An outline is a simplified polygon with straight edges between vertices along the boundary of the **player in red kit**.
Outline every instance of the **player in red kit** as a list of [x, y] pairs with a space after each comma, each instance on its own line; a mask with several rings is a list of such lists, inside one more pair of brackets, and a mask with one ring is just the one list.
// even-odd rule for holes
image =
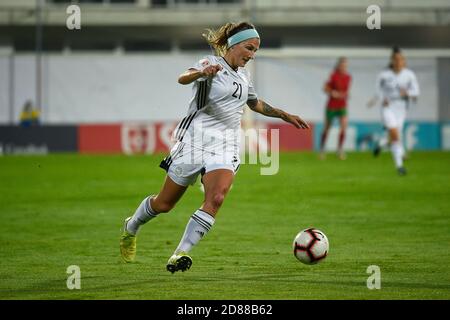
[[327, 104], [324, 128], [321, 136], [320, 153], [321, 160], [325, 158], [325, 154], [324, 149], [329, 130], [335, 117], [339, 118], [340, 128], [338, 143], [338, 148], [337, 153], [339, 158], [343, 160], [345, 159], [345, 154], [343, 150], [343, 143], [345, 139], [345, 133], [348, 121], [347, 118], [347, 102], [349, 90], [350, 89], [351, 77], [347, 72], [347, 58], [341, 56], [338, 60], [335, 68], [328, 81], [324, 87], [324, 91], [328, 94], [329, 98]]

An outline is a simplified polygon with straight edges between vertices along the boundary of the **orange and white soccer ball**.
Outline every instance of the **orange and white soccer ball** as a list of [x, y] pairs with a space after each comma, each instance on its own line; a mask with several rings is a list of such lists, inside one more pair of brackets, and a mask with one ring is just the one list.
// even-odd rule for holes
[[308, 265], [315, 264], [323, 260], [327, 257], [329, 250], [329, 244], [327, 236], [321, 231], [315, 228], [309, 228], [299, 232], [296, 236], [293, 243], [293, 249], [295, 257], [301, 262]]

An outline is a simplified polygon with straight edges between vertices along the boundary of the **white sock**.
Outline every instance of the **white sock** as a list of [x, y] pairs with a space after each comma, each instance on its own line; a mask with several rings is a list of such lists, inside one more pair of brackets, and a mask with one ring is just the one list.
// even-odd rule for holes
[[181, 251], [185, 252], [189, 252], [201, 239], [211, 228], [215, 221], [214, 217], [203, 211], [199, 209], [192, 215], [187, 225], [183, 236], [175, 252], [175, 253], [179, 253]]
[[401, 146], [401, 142], [397, 141], [391, 143], [391, 150], [393, 158], [394, 161], [397, 168], [404, 166], [403, 165], [403, 153], [404, 155], [402, 144]]
[[136, 235], [141, 225], [145, 224], [150, 220], [154, 218], [158, 215], [151, 207], [150, 200], [151, 196], [144, 199], [136, 210], [133, 216], [128, 222], [126, 226], [127, 231], [132, 234]]
[[387, 146], [388, 144], [388, 140], [386, 136], [384, 136], [380, 138], [378, 142], [378, 146], [381, 148], [383, 148]]

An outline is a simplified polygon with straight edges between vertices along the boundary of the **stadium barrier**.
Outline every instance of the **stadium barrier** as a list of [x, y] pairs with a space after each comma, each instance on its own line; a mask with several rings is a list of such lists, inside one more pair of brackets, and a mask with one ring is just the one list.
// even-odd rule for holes
[[171, 145], [170, 136], [177, 123], [167, 122], [157, 122], [148, 124], [138, 123], [108, 124], [87, 124], [79, 126], [78, 131], [79, 153], [114, 153], [137, 154], [148, 154], [168, 151]]
[[50, 152], [75, 152], [78, 150], [77, 131], [78, 130], [77, 126], [65, 126], [54, 125], [50, 126], [39, 126], [31, 127], [9, 126], [0, 126], [0, 154], [46, 154]]
[[[149, 154], [163, 152], [168, 152], [173, 144], [170, 137], [178, 122], [156, 122], [147, 124], [132, 123], [114, 124], [110, 125], [106, 124], [100, 124], [80, 125], [78, 131], [79, 153], [114, 153], [137, 154]], [[270, 144], [271, 138], [271, 130], [275, 129], [279, 130], [280, 136], [280, 142], [279, 146], [281, 151], [308, 150], [312, 150], [313, 146], [313, 140], [312, 131], [302, 132], [288, 124], [278, 123], [257, 124], [257, 130], [266, 130], [267, 134], [257, 135], [257, 143]]]
[[[60, 126], [52, 125], [23, 128], [18, 126], [0, 126], [0, 154], [45, 154], [51, 152], [78, 152], [84, 154], [147, 154], [168, 152], [172, 144], [171, 135], [178, 122], [156, 122], [151, 123], [88, 124]], [[269, 146], [272, 141], [271, 134], [272, 130], [278, 130], [280, 151], [319, 150], [321, 132], [323, 127], [322, 123], [311, 124], [311, 130], [298, 130], [289, 124], [278, 122], [260, 122], [255, 125], [253, 130], [258, 130], [255, 141], [251, 142], [252, 146], [246, 150], [254, 150], [262, 146]], [[406, 123], [403, 134], [405, 146], [408, 150], [450, 150], [450, 123], [422, 122], [411, 121]], [[344, 148], [349, 151], [359, 151], [370, 150], [374, 145], [375, 141], [385, 134], [382, 125], [378, 123], [350, 122], [347, 132]], [[339, 128], [335, 124], [331, 129], [327, 140], [326, 149], [331, 151], [336, 149], [337, 137]]]
[[[445, 123], [411, 121], [407, 121], [404, 126], [403, 135], [403, 142], [407, 150], [431, 150], [450, 149], [445, 147], [445, 141], [450, 141], [450, 130], [449, 128], [447, 140], [445, 140]], [[346, 137], [344, 145], [344, 149], [350, 151], [363, 151], [372, 149], [378, 139], [387, 134], [381, 123], [365, 122], [349, 122], [346, 133]], [[339, 130], [338, 126], [333, 126], [330, 131], [325, 148], [327, 150], [336, 150]], [[318, 151], [320, 144], [320, 137], [323, 127], [322, 123], [316, 125], [316, 129], [314, 132], [314, 149]]]

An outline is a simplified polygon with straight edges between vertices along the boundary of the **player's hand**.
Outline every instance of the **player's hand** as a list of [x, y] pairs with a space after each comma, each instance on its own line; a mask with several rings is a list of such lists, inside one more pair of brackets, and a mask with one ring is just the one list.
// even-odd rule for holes
[[221, 69], [222, 71], [222, 66], [218, 64], [216, 65], [211, 65], [202, 70], [202, 76], [212, 77], [216, 75]]
[[282, 119], [287, 122], [293, 124], [296, 128], [301, 129], [308, 129], [310, 128], [309, 124], [298, 116], [289, 114], [286, 114], [282, 116]]
[[344, 97], [343, 96], [340, 92], [336, 90], [332, 90], [330, 94], [332, 98], [336, 99], [340, 99]]
[[407, 90], [406, 90], [402, 88], [400, 90], [400, 95], [403, 99], [404, 98], [408, 97], [408, 94]]

